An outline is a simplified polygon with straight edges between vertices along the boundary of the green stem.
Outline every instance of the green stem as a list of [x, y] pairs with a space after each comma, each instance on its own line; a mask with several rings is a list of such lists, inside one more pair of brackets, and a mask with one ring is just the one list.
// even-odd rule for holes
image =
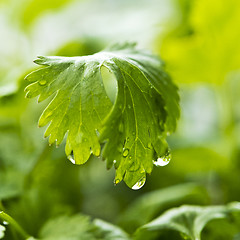
[[16, 231], [17, 232], [25, 239], [27, 239], [31, 236], [29, 235], [28, 235], [16, 221], [10, 216], [2, 211], [0, 211], [0, 219], [2, 219], [2, 221], [5, 221], [9, 223]]

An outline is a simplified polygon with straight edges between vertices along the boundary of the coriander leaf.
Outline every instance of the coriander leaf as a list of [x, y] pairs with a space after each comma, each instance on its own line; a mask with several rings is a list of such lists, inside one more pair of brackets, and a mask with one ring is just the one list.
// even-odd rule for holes
[[[39, 127], [51, 122], [44, 136], [50, 136], [49, 141], [51, 145], [55, 140], [57, 144], [61, 143], [66, 132], [68, 132], [65, 151], [68, 156], [72, 154], [76, 164], [81, 164], [87, 161], [91, 153], [100, 156], [100, 143], [105, 143], [102, 156], [107, 162], [107, 168], [112, 167], [113, 163], [116, 169], [115, 184], [124, 179], [128, 186], [136, 189], [144, 185], [146, 173], [151, 173], [153, 166], [153, 160], [165, 154], [167, 150], [166, 136], [176, 129], [176, 121], [179, 116], [179, 98], [176, 87], [172, 82], [170, 78], [164, 71], [162, 61], [148, 52], [137, 50], [134, 44], [125, 44], [123, 45], [115, 45], [104, 51], [92, 55], [80, 57], [40, 57], [34, 62], [45, 67], [32, 73], [25, 78], [32, 82], [26, 89], [28, 97], [34, 97], [39, 95], [39, 102], [54, 94], [55, 96], [43, 113], [39, 121]], [[107, 68], [113, 74], [117, 82], [117, 95], [113, 105], [109, 98], [101, 74], [101, 67]]]
[[130, 240], [130, 238], [127, 233], [117, 226], [104, 221], [100, 219], [95, 219], [93, 222], [93, 223], [96, 227], [98, 231], [99, 231], [102, 238], [100, 239], [111, 240]]
[[176, 208], [171, 209], [167, 211], [159, 217], [147, 224], [138, 229], [137, 236], [141, 237], [141, 231], [154, 231], [158, 230], [160, 231], [169, 230], [173, 230], [177, 231], [193, 240], [201, 240], [201, 233], [203, 229], [211, 220], [218, 219], [226, 218], [232, 214], [230, 213], [236, 212], [240, 212], [240, 202], [234, 202], [228, 204], [224, 206], [209, 206], [205, 207], [195, 206], [187, 206], [187, 205]]
[[92, 240], [96, 239], [93, 233], [94, 227], [90, 220], [88, 216], [80, 215], [81, 214], [77, 214], [73, 216], [61, 216], [54, 218], [51, 219], [45, 223], [45, 224], [40, 231], [40, 239], [47, 240], [53, 240], [57, 239], [62, 240], [69, 240], [67, 239], [76, 240], [80, 239], [85, 240]]
[[162, 211], [168, 208], [176, 206], [185, 203], [187, 199], [189, 201], [192, 203], [204, 203], [203, 199], [208, 199], [207, 193], [204, 188], [198, 185], [191, 183], [186, 183], [178, 185], [156, 190], [145, 194], [141, 196], [131, 203], [120, 216], [119, 223], [120, 221], [120, 226], [126, 229], [130, 232], [152, 220], [156, 216]]
[[91, 153], [99, 157], [101, 149], [96, 130], [100, 128], [103, 119], [111, 108], [112, 105], [105, 92], [101, 77], [100, 68], [103, 59], [98, 59], [93, 56], [87, 56], [85, 57], [72, 58], [62, 57], [41, 57], [34, 62], [41, 65], [47, 65], [47, 67], [36, 71], [27, 76], [27, 79], [32, 82], [26, 89], [27, 93], [27, 97], [34, 97], [40, 94], [38, 101], [40, 102], [55, 93], [54, 98], [47, 107], [42, 114], [39, 121], [39, 126], [43, 126], [51, 122], [45, 133], [45, 137], [50, 135], [49, 144], [56, 142], [58, 146], [62, 141], [66, 132], [68, 133], [65, 151], [68, 156], [74, 153], [74, 160], [76, 164], [81, 164], [87, 161]]

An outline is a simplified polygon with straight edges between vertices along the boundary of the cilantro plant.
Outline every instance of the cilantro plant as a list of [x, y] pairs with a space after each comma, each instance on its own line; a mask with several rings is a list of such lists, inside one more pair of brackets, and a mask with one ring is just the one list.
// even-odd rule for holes
[[[240, 190], [239, 186], [240, 166], [240, 143], [239, 139], [240, 121], [240, 80], [240, 50], [238, 29], [240, 1], [177, 0], [169, 1], [111, 1], [33, 0], [6, 0], [0, 2], [0, 173], [0, 239], [7, 240], [167, 240], [240, 240]], [[137, 40], [140, 45], [163, 57], [166, 67], [161, 59], [146, 51], [138, 49], [135, 44], [114, 45], [102, 51], [103, 47], [116, 40], [123, 41]], [[59, 57], [39, 57], [36, 61], [38, 69], [34, 73], [30, 63], [37, 53], [47, 56], [63, 56]], [[130, 188], [121, 183], [116, 188], [112, 182], [116, 173], [114, 183], [125, 182]], [[45, 130], [50, 143], [41, 137]], [[156, 167], [167, 165], [172, 155], [173, 161], [166, 168]], [[141, 188], [150, 172], [147, 183], [138, 191], [131, 190]], [[179, 97], [181, 101], [181, 116], [179, 120]], [[166, 72], [170, 73], [176, 87]], [[25, 93], [32, 100], [24, 98]], [[34, 104], [37, 97], [40, 104]], [[39, 128], [36, 127], [40, 115]], [[28, 74], [26, 82], [23, 78]]]
[[[166, 137], [176, 129], [176, 122], [179, 116], [179, 99], [177, 88], [164, 70], [163, 63], [159, 58], [145, 51], [136, 49], [135, 44], [117, 44], [96, 54], [79, 57], [40, 57], [34, 62], [45, 67], [28, 74], [26, 79], [32, 83], [26, 87], [26, 97], [31, 98], [39, 95], [38, 103], [53, 95], [55, 96], [42, 113], [39, 122], [40, 127], [50, 123], [45, 133], [45, 137], [49, 136], [49, 143], [61, 144], [67, 132], [65, 152], [69, 159], [76, 164], [83, 164], [89, 159], [90, 155], [100, 156], [106, 160], [107, 168], [116, 167], [115, 185], [123, 179], [130, 188], [139, 189], [145, 182], [147, 173], [151, 173], [154, 165], [165, 165], [170, 159]], [[113, 74], [117, 82], [117, 94], [110, 96], [108, 87], [105, 83], [101, 73], [104, 67]]]

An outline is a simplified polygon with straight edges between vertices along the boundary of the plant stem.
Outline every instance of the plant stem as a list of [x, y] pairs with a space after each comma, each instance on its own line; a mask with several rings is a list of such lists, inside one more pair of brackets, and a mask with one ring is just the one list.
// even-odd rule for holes
[[28, 239], [30, 237], [16, 221], [10, 216], [2, 211], [0, 211], [0, 219], [2, 219], [4, 221], [8, 222], [16, 231], [17, 232], [25, 239]]

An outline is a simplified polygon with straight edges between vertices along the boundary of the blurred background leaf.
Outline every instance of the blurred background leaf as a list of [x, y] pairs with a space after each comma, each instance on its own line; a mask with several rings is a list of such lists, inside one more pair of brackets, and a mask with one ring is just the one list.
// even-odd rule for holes
[[[136, 233], [137, 239], [141, 239], [141, 231], [157, 231], [162, 232], [160, 231], [170, 230], [177, 231], [186, 239], [197, 240], [201, 240], [201, 232], [210, 221], [214, 221], [215, 219], [219, 219], [228, 218], [233, 213], [239, 213], [240, 209], [239, 207], [239, 203], [234, 202], [224, 206], [210, 206], [206, 207], [192, 206], [185, 205], [178, 208], [171, 209], [167, 211], [159, 217], [155, 219], [147, 224], [142, 226]], [[239, 224], [235, 229], [235, 233], [238, 233], [237, 228], [238, 230]], [[237, 224], [237, 222], [232, 220], [231, 224]], [[227, 232], [223, 230], [224, 234]]]
[[169, 68], [175, 81], [183, 83], [204, 82], [220, 84], [224, 81], [229, 72], [238, 70], [240, 66], [240, 47], [238, 43], [240, 32], [235, 30], [240, 19], [239, 12], [239, 2], [235, 0], [231, 0], [227, 2], [219, 1], [210, 1], [204, 0], [202, 1], [174, 0], [176, 4], [175, 11], [175, 18], [171, 21], [172, 29], [165, 34], [165, 37], [160, 36], [162, 39], [161, 52], [163, 57], [169, 65]]

